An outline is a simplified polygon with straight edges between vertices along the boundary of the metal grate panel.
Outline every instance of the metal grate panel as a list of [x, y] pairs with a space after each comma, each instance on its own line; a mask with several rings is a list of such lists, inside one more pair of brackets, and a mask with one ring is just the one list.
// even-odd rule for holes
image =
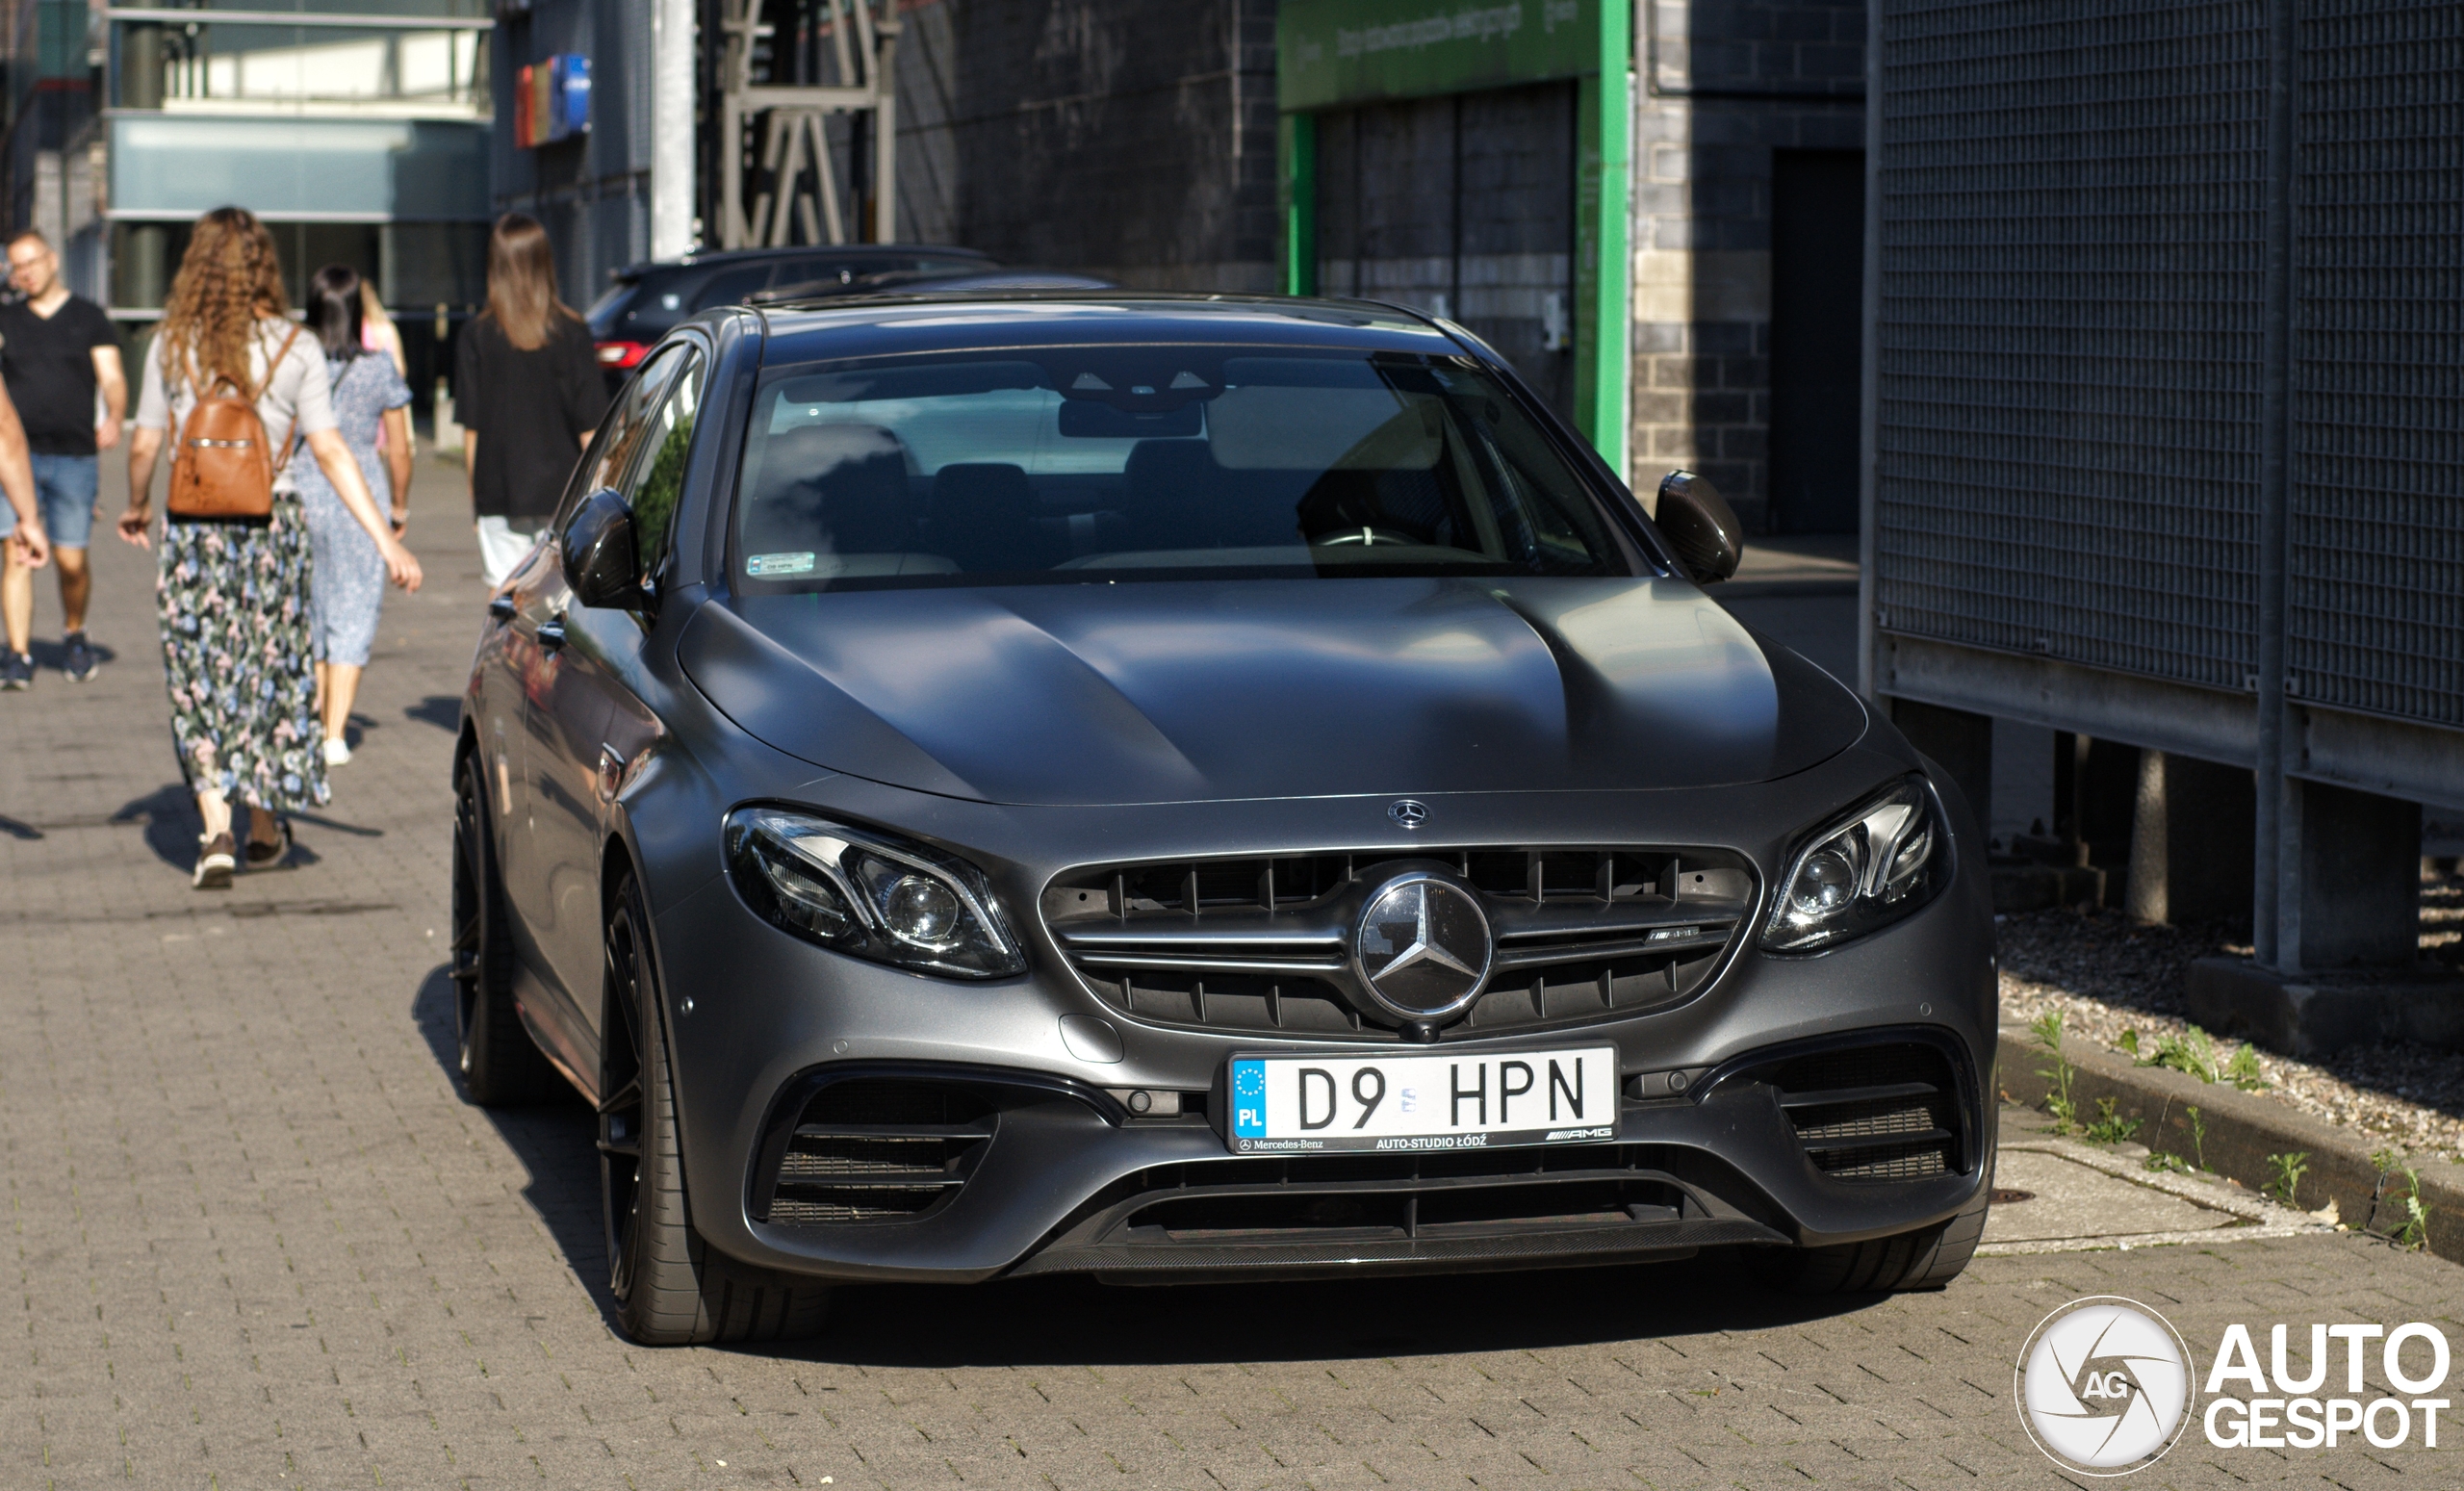
[[2266, 41], [2259, 0], [2007, 0], [1979, 4], [1886, 0], [1877, 604], [1883, 629], [2238, 691], [2255, 672]]
[[2300, 56], [2297, 146], [2295, 388], [2288, 592], [2288, 689], [2298, 701], [2464, 728], [2464, 12], [2449, 0], [2303, 0], [2297, 12]]

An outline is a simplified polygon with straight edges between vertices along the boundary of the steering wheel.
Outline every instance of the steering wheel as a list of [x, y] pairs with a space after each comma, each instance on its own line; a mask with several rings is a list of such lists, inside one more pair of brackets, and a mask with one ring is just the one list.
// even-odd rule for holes
[[1314, 537], [1311, 541], [1312, 547], [1367, 547], [1418, 545], [1423, 541], [1413, 535], [1399, 530], [1363, 526], [1333, 530]]

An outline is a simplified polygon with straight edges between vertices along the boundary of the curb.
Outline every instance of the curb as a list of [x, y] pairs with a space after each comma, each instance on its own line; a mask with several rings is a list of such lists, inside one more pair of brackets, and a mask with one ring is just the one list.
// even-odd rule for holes
[[[2356, 1232], [2371, 1228], [2373, 1196], [2380, 1176], [2369, 1154], [2381, 1144], [2355, 1130], [2331, 1125], [2263, 1094], [2246, 1093], [2224, 1084], [2207, 1084], [2176, 1069], [2136, 1067], [2128, 1057], [2082, 1041], [2065, 1048], [2073, 1070], [2072, 1096], [2082, 1114], [2094, 1117], [2100, 1100], [2113, 1099], [2116, 1117], [2142, 1120], [2135, 1143], [2194, 1160], [2257, 1193], [2275, 1175], [2268, 1155], [2305, 1151], [2309, 1157], [2295, 1198], [2299, 1208], [2315, 1211], [2334, 1200], [2345, 1222]], [[2418, 1162], [2423, 1204], [2429, 1210], [2428, 1251], [2451, 1262], [2464, 1262], [2464, 1166], [2427, 1159]], [[2006, 1026], [2000, 1032], [1996, 1091], [2006, 1099], [2039, 1109], [2052, 1084], [2038, 1072], [2050, 1065], [2048, 1054], [2024, 1028]], [[2392, 1178], [2394, 1204], [2381, 1203], [2374, 1229], [2382, 1235], [2396, 1228], [2404, 1181]], [[2203, 1144], [2194, 1141], [2186, 1108], [2198, 1106], [2206, 1129]]]

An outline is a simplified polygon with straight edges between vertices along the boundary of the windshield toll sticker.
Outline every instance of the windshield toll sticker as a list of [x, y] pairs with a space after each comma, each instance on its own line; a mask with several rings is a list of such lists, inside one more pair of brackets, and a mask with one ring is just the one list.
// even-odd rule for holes
[[800, 552], [760, 554], [749, 556], [746, 561], [746, 572], [750, 577], [762, 578], [811, 573], [815, 566], [816, 553], [812, 552]]

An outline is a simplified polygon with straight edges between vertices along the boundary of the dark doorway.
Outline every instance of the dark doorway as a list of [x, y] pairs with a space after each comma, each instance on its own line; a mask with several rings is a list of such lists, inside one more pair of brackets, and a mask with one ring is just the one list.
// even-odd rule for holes
[[1772, 523], [1783, 533], [1853, 533], [1859, 528], [1864, 157], [1861, 151], [1782, 150], [1775, 152], [1772, 205], [1772, 301], [1769, 475]]

